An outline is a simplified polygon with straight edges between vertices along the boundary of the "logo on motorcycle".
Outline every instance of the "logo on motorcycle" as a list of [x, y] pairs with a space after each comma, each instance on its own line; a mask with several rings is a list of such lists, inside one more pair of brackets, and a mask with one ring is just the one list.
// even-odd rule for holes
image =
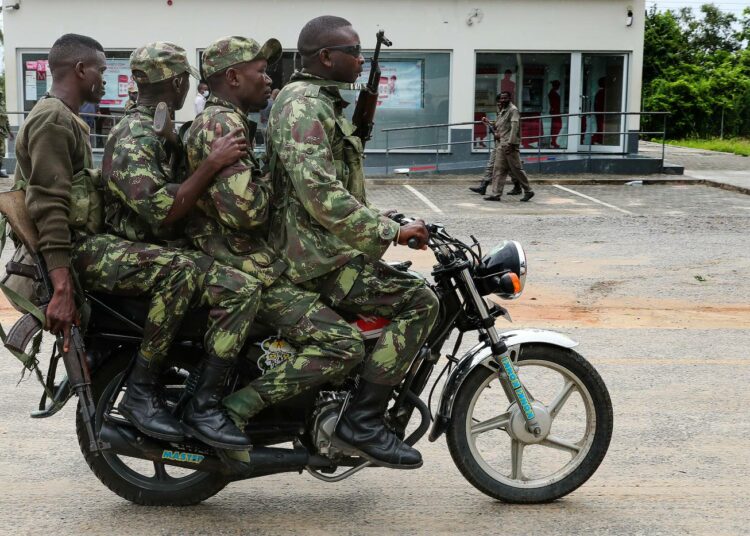
[[199, 454], [187, 453], [189, 452], [176, 451], [164, 450], [162, 454], [162, 459], [184, 462], [196, 464], [200, 463], [204, 460], [205, 456]]
[[534, 419], [535, 414], [522, 385], [510, 361], [506, 355], [500, 360], [505, 371], [508, 376], [512, 386], [518, 397], [519, 402], [527, 419]]
[[270, 337], [258, 344], [264, 353], [258, 358], [257, 365], [264, 374], [269, 370], [295, 357], [296, 351], [290, 344], [283, 340], [275, 337]]

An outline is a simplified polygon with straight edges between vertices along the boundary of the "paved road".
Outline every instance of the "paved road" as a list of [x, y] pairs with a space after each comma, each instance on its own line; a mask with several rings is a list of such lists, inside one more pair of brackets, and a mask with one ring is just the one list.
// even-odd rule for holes
[[[485, 202], [461, 185], [374, 186], [368, 191], [371, 202], [443, 223], [457, 236], [475, 235], [487, 248], [505, 237], [524, 243], [531, 267], [523, 298], [507, 304], [518, 327], [536, 326], [563, 331], [582, 343], [578, 350], [592, 361], [607, 382], [615, 409], [615, 429], [609, 454], [594, 477], [576, 492], [554, 504], [522, 507], [494, 502], [471, 487], [454, 467], [443, 439], [420, 445], [427, 463], [418, 471], [368, 470], [338, 484], [323, 484], [306, 475], [284, 475], [233, 484], [214, 498], [197, 507], [182, 509], [148, 509], [128, 504], [105, 489], [88, 470], [76, 447], [72, 405], [51, 420], [33, 421], [25, 417], [37, 400], [37, 388], [29, 379], [16, 386], [19, 370], [13, 358], [5, 353], [0, 364], [0, 435], [4, 451], [0, 461], [0, 533], [185, 534], [448, 534], [696, 534], [748, 534], [750, 423], [746, 416], [750, 400], [750, 281], [746, 275], [749, 262], [750, 196], [703, 186], [536, 186], [537, 195], [530, 204], [507, 199], [497, 205]], [[427, 253], [395, 248], [387, 256], [412, 259], [420, 270], [428, 272], [432, 261]]]

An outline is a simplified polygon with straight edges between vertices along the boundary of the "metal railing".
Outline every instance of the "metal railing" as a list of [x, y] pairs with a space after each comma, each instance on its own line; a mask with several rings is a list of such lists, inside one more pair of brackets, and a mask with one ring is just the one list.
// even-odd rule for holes
[[[107, 133], [103, 133], [99, 134], [95, 132], [90, 132], [90, 139], [95, 140], [102, 138], [102, 145], [97, 147], [95, 143], [91, 143], [94, 150], [103, 150], [104, 143], [109, 134], [109, 130], [113, 127], [125, 116], [124, 112], [118, 110], [112, 113], [108, 114], [85, 112], [79, 112], [79, 116], [83, 118], [99, 118], [105, 120], [111, 124], [103, 126], [102, 130], [107, 129]], [[19, 115], [25, 117], [32, 113], [29, 111], [5, 111], [5, 115]], [[183, 121], [173, 121], [174, 125], [178, 127], [184, 123]]]
[[[597, 117], [608, 116], [619, 116], [621, 126], [625, 116], [649, 116], [662, 117], [662, 131], [611, 131], [607, 130], [599, 131], [571, 132], [558, 132], [553, 135], [540, 133], [525, 138], [521, 136], [522, 144], [524, 139], [536, 141], [538, 170], [542, 168], [542, 140], [563, 137], [568, 138], [572, 136], [600, 136], [659, 135], [662, 141], [661, 162], [661, 172], [664, 168], [667, 116], [671, 114], [667, 112], [584, 112], [586, 113], [527, 116], [520, 118], [521, 123], [534, 120], [541, 122], [544, 119], [559, 119], [575, 117], [591, 120], [595, 125]], [[390, 147], [390, 132], [456, 127], [455, 126], [477, 125], [484, 124], [480, 121], [461, 122], [386, 128], [381, 130], [385, 135], [385, 173], [390, 172], [389, 159], [391, 151], [401, 151], [411, 149], [435, 149], [435, 171], [439, 171], [440, 154], [446, 152], [442, 147], [451, 147], [455, 145], [476, 144], [476, 139], [465, 141], [448, 141], [437, 143], [409, 145]], [[589, 144], [583, 144], [587, 150], [573, 152], [551, 148], [544, 148], [545, 153], [551, 150], [556, 154], [587, 154], [587, 170], [591, 167], [590, 162], [593, 154], [600, 154], [592, 150], [594, 145], [590, 139]], [[494, 137], [490, 135], [490, 144], [489, 151], [493, 150]], [[519, 127], [519, 131], [523, 132], [523, 128]], [[622, 146], [622, 138], [619, 145]]]

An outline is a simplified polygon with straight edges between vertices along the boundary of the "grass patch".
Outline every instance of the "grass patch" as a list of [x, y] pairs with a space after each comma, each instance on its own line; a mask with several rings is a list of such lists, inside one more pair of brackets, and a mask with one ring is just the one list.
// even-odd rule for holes
[[743, 156], [750, 156], [750, 139], [745, 138], [723, 139], [713, 138], [715, 139], [695, 139], [667, 140], [666, 144], [706, 150], [717, 151], [732, 153]]

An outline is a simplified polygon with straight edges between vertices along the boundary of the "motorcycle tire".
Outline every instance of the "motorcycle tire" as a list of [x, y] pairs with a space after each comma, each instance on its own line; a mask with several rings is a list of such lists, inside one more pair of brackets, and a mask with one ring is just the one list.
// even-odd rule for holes
[[[103, 452], [95, 454], [89, 451], [87, 433], [82, 419], [79, 405], [76, 415], [76, 428], [80, 449], [91, 470], [101, 482], [117, 495], [135, 504], [147, 506], [188, 506], [197, 504], [213, 496], [223, 489], [229, 482], [224, 476], [213, 473], [196, 471], [184, 477], [175, 478], [168, 473], [164, 465], [154, 462], [154, 476], [142, 474], [130, 467], [115, 454]], [[97, 370], [92, 380], [92, 390], [97, 409], [95, 426], [98, 433], [102, 422], [103, 408], [111, 392], [117, 385], [132, 356], [132, 349], [113, 356]], [[141, 465], [150, 463], [143, 460]]]
[[[595, 472], [604, 458], [610, 442], [613, 428], [613, 411], [608, 391], [601, 377], [589, 362], [573, 350], [542, 344], [522, 345], [517, 362], [517, 374], [527, 388], [524, 372], [526, 366], [538, 366], [563, 376], [563, 388], [549, 402], [547, 408], [558, 407], [546, 428], [548, 435], [541, 444], [525, 443], [523, 432], [515, 433], [525, 422], [515, 403], [508, 402], [499, 381], [497, 372], [481, 365], [471, 372], [459, 389], [453, 407], [452, 416], [447, 433], [447, 443], [454, 462], [465, 478], [477, 489], [489, 496], [507, 503], [530, 504], [551, 502], [572, 492], [588, 480]], [[535, 449], [533, 459], [540, 460], [538, 455], [563, 458], [571, 457], [564, 467], [547, 476], [527, 478], [523, 466], [525, 450], [530, 447]], [[504, 422], [498, 426], [495, 419], [476, 419], [473, 415], [476, 409], [489, 406], [477, 406], [480, 395], [493, 386], [497, 386], [496, 394], [509, 404], [507, 412], [496, 417]], [[552, 423], [566, 410], [565, 406], [576, 391], [578, 395], [571, 405], [584, 410], [585, 425], [578, 416], [571, 418], [566, 415], [562, 423], [573, 422], [576, 437], [583, 428], [583, 437], [577, 441], [561, 442]], [[500, 456], [504, 456], [502, 472], [490, 465], [479, 451], [478, 438], [487, 431], [496, 432], [487, 442], [488, 457], [495, 463]], [[507, 452], [494, 446], [497, 440], [511, 442]], [[561, 450], [561, 443], [568, 451], [554, 453], [543, 449]], [[540, 467], [546, 468], [542, 462], [529, 468], [532, 472]], [[546, 444], [547, 438], [558, 446], [553, 447]], [[545, 400], [540, 399], [533, 403], [544, 404]], [[515, 415], [515, 421], [503, 415]], [[487, 425], [479, 428], [476, 421]], [[534, 390], [530, 389], [530, 395], [534, 396]]]

